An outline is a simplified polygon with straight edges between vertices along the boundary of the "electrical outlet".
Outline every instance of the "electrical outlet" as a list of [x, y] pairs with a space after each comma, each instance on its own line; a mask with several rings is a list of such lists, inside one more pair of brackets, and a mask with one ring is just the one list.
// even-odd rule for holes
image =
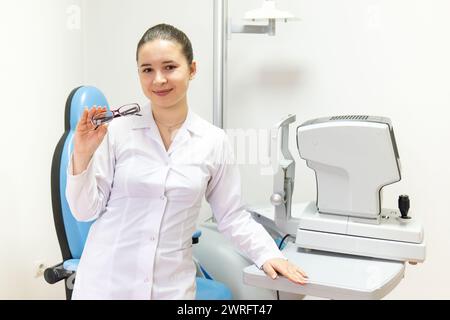
[[47, 263], [43, 260], [36, 260], [34, 263], [34, 277], [37, 278], [43, 276], [46, 268], [47, 268]]

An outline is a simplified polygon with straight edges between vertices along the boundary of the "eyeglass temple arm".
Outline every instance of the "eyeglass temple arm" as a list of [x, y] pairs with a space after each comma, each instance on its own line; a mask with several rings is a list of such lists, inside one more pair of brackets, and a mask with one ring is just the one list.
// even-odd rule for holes
[[[123, 115], [119, 114], [117, 114], [112, 117], [114, 118], [120, 117]], [[143, 115], [136, 113], [135, 114], [131, 114], [129, 115], [141, 116]]]

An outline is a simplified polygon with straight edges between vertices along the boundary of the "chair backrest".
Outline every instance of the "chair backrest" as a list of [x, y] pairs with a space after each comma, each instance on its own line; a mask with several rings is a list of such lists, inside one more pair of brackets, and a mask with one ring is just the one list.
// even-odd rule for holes
[[88, 86], [82, 86], [72, 90], [67, 100], [65, 108], [65, 130], [55, 149], [52, 162], [51, 173], [51, 185], [52, 207], [56, 231], [62, 254], [64, 261], [72, 259], [79, 259], [83, 251], [84, 245], [92, 222], [86, 223], [75, 220], [68, 205], [65, 195], [67, 176], [67, 170], [69, 159], [73, 149], [73, 137], [80, 117], [85, 107], [91, 108], [93, 105], [110, 107], [107, 100], [101, 91], [94, 87]]

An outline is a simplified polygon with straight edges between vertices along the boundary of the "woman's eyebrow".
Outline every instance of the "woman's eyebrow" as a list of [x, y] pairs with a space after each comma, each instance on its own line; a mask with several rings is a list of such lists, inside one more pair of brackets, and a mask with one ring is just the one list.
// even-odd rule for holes
[[[169, 64], [176, 63], [175, 61], [171, 60], [166, 60], [168, 61], [163, 61], [162, 64]], [[143, 67], [150, 67], [153, 65], [149, 63], [145, 63], [139, 66], [142, 68]]]

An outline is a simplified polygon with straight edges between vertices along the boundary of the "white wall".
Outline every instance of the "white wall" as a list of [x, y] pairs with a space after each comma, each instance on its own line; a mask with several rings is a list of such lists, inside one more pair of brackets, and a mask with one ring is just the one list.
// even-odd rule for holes
[[[411, 201], [411, 216], [423, 219], [428, 246], [426, 262], [422, 265], [407, 266], [405, 280], [387, 297], [405, 299], [450, 298], [450, 278], [446, 275], [450, 258], [450, 211], [446, 203], [450, 189], [449, 148], [450, 131], [448, 125], [450, 98], [450, 44], [448, 40], [450, 2], [443, 0], [394, 0], [319, 0], [313, 1], [277, 0], [279, 9], [288, 9], [300, 17], [302, 21], [278, 25], [277, 37], [242, 35], [234, 35], [230, 44], [227, 128], [268, 128], [287, 113], [297, 114], [297, 124], [316, 117], [347, 114], [363, 114], [389, 116], [393, 123], [401, 158], [403, 178], [399, 183], [386, 187], [384, 191], [384, 206], [395, 208], [398, 194], [409, 194]], [[251, 203], [268, 203], [272, 185], [272, 177], [262, 176], [258, 166], [242, 166], [243, 188], [246, 200]], [[315, 182], [313, 173], [298, 156], [294, 138], [291, 138], [291, 150], [297, 161], [294, 200], [301, 201], [315, 199]], [[236, 1], [230, 0], [230, 11], [233, 17], [242, 17], [247, 9], [259, 6], [260, 0]]]
[[80, 3], [76, 0], [13, 0], [1, 2], [0, 13], [0, 34], [1, 44], [0, 73], [1, 115], [0, 144], [2, 152], [0, 171], [0, 218], [2, 222], [0, 231], [0, 299], [11, 299], [64, 298], [64, 290], [62, 284], [51, 286], [45, 283], [43, 278], [34, 278], [34, 262], [42, 259], [49, 264], [56, 264], [62, 260], [53, 223], [50, 192], [50, 170], [53, 151], [63, 132], [64, 106], [66, 98], [71, 89], [83, 81], [82, 74], [81, 42], [80, 29], [74, 29], [73, 10], [79, 8]]
[[[405, 279], [387, 298], [408, 299], [450, 298], [446, 266], [450, 262], [449, 243], [450, 216], [445, 201], [449, 187], [449, 152], [446, 147], [450, 137], [446, 122], [449, 112], [450, 45], [448, 40], [450, 2], [443, 0], [340, 0], [277, 0], [279, 9], [288, 9], [301, 17], [303, 21], [278, 25], [276, 37], [249, 35], [233, 35], [230, 45], [228, 106], [226, 113], [226, 128], [268, 128], [288, 112], [297, 114], [298, 123], [320, 116], [355, 113], [389, 116], [393, 122], [403, 167], [403, 181], [386, 188], [384, 193], [385, 207], [395, 207], [398, 194], [407, 193], [411, 199], [411, 214], [424, 220], [428, 249], [427, 261], [423, 265], [408, 266]], [[207, 120], [212, 120], [212, 0], [183, 1], [119, 0], [16, 0], [2, 2], [0, 13], [1, 58], [0, 70], [3, 123], [0, 136], [2, 155], [0, 170], [0, 216], [3, 222], [0, 232], [0, 260], [9, 262], [0, 265], [0, 298], [64, 298], [63, 287], [46, 285], [42, 278], [33, 278], [33, 263], [41, 258], [50, 263], [60, 262], [60, 255], [51, 214], [50, 187], [50, 167], [53, 150], [63, 131], [63, 116], [65, 99], [72, 88], [80, 84], [95, 85], [104, 91], [113, 106], [132, 101], [145, 102], [139, 86], [134, 58], [137, 41], [148, 27], [160, 22], [171, 23], [185, 31], [192, 40], [199, 71], [190, 91], [190, 106]], [[271, 177], [260, 175], [260, 166], [241, 167], [245, 200], [250, 203], [266, 203], [271, 190]], [[293, 152], [298, 161], [294, 199], [299, 202], [315, 198], [314, 175]], [[245, 11], [260, 6], [261, 0], [229, 1], [231, 16], [241, 18]], [[80, 5], [82, 21], [81, 29], [71, 30], [66, 26], [70, 15], [66, 11], [71, 4]], [[4, 113], [12, 109], [19, 122]], [[296, 151], [294, 138], [291, 150]]]

